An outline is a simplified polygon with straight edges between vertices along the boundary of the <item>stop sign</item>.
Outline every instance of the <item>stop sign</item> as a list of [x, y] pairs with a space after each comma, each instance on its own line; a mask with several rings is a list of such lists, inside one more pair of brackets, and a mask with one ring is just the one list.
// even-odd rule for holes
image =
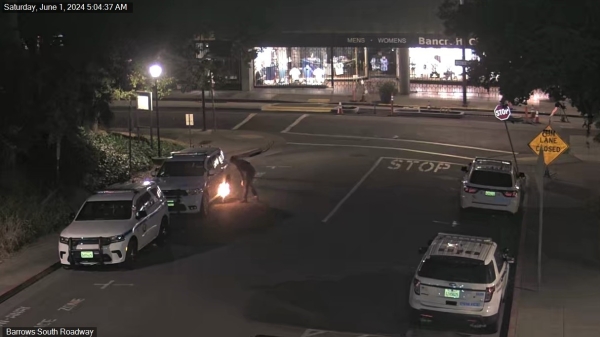
[[499, 105], [494, 109], [494, 114], [497, 119], [501, 121], [505, 121], [509, 119], [511, 115], [511, 111], [509, 106]]

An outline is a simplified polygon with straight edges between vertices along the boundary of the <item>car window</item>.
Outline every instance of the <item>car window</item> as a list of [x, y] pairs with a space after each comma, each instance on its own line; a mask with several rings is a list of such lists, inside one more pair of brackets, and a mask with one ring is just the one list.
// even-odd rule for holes
[[470, 183], [480, 185], [496, 187], [513, 187], [513, 183], [512, 176], [509, 172], [501, 172], [478, 170], [474, 170], [471, 175], [470, 179]]
[[495, 253], [494, 254], [494, 258], [496, 262], [497, 267], [499, 272], [501, 271], [504, 263], [504, 259], [502, 254], [499, 249], [496, 249]]
[[209, 157], [207, 163], [207, 167], [210, 171], [210, 169], [215, 169], [218, 167], [219, 163], [218, 159], [216, 155], [213, 155]]
[[127, 200], [123, 201], [119, 200], [120, 201], [87, 201], [82, 208], [75, 221], [109, 220], [126, 220], [132, 218], [132, 202]]
[[205, 172], [204, 164], [204, 160], [197, 161], [175, 161], [165, 162], [161, 167], [156, 177], [175, 177], [198, 176], [203, 176]]
[[141, 196], [140, 196], [136, 202], [136, 210], [142, 210], [142, 209], [151, 199], [151, 195], [147, 192], [146, 192]]
[[157, 199], [161, 199], [163, 195], [163, 194], [159, 187], [153, 187], [155, 188], [151, 188], [150, 191]]
[[422, 277], [453, 282], [460, 282], [482, 284], [493, 283], [495, 280], [495, 271], [492, 263], [485, 265], [478, 261], [473, 261], [472, 259], [460, 258], [447, 258], [434, 256], [425, 260], [421, 266], [417, 274]]

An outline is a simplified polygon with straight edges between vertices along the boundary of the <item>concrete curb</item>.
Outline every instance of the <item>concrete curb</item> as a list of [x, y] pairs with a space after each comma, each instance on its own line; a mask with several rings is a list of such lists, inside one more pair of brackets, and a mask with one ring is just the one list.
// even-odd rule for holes
[[[521, 228], [519, 244], [519, 255], [517, 259], [517, 266], [515, 274], [515, 279], [513, 287], [513, 292], [509, 322], [507, 337], [516, 337], [518, 318], [519, 304], [521, 292], [521, 279], [525, 257], [524, 256], [527, 229], [526, 222], [528, 210], [530, 208], [526, 207], [525, 206], [523, 214], [523, 221], [521, 225]], [[527, 175], [526, 180], [527, 187], [524, 203], [527, 206], [527, 202], [529, 199], [530, 187], [529, 182], [531, 177]]]
[[330, 106], [319, 106], [321, 107], [311, 106], [311, 107], [296, 105], [298, 106], [290, 105], [284, 106], [270, 105], [266, 105], [261, 108], [261, 111], [268, 112], [296, 112], [311, 113], [309, 112], [316, 113], [330, 113], [332, 109]]
[[395, 110], [392, 116], [418, 117], [442, 118], [453, 119], [459, 119], [463, 118], [465, 113], [461, 111], [459, 112], [443, 112], [425, 111]]
[[49, 275], [60, 268], [61, 266], [60, 262], [57, 262], [46, 268], [40, 272], [34, 275], [20, 284], [16, 286], [1, 294], [0, 295], [0, 304], [8, 300], [27, 288], [34, 284], [45, 277]]

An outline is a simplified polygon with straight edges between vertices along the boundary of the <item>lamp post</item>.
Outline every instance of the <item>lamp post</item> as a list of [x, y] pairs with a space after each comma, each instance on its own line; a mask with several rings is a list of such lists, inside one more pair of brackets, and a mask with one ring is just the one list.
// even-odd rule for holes
[[155, 93], [155, 104], [156, 122], [158, 150], [158, 157], [162, 156], [161, 150], [160, 127], [159, 119], [158, 92], [158, 79], [162, 73], [162, 67], [156, 64], [151, 66], [150, 66], [149, 70], [150, 74], [155, 80], [155, 87], [154, 85]]
[[[468, 43], [468, 39], [467, 37], [463, 37], [462, 44], [462, 59], [463, 63], [462, 70], [462, 89], [463, 103], [463, 107], [467, 107], [468, 106], [467, 99], [467, 89], [466, 68], [465, 64], [466, 60], [466, 44]], [[459, 1], [460, 6], [464, 6], [465, 0], [460, 0], [460, 3]]]

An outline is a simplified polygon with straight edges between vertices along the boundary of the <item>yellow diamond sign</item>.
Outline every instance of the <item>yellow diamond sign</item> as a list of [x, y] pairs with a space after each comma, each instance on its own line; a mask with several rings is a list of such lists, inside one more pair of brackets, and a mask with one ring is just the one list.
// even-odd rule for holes
[[549, 125], [529, 143], [529, 147], [539, 156], [540, 148], [543, 148], [544, 158], [545, 164], [548, 165], [556, 159], [562, 154], [569, 148], [568, 144], [566, 143], [550, 125]]

